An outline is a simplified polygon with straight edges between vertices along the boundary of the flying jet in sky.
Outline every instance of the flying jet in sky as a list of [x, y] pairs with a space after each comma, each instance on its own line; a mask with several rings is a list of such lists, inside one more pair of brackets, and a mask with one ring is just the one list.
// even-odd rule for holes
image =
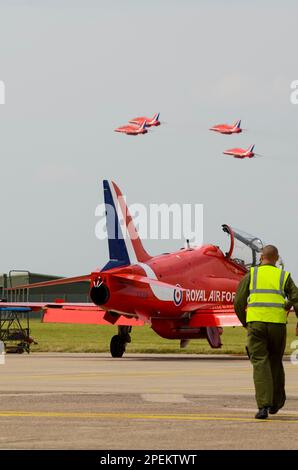
[[237, 120], [234, 125], [223, 124], [219, 124], [214, 126], [209, 129], [210, 130], [221, 133], [222, 134], [232, 134], [241, 133], [242, 131], [241, 124], [241, 120]]
[[[212, 348], [221, 348], [221, 335], [223, 327], [241, 326], [234, 311], [233, 301], [238, 283], [251, 266], [257, 264], [262, 246], [260, 239], [225, 225], [221, 226], [229, 238], [229, 250], [225, 252], [215, 245], [207, 244], [197, 247], [187, 246], [175, 252], [152, 256], [147, 253], [143, 246], [119, 188], [115, 183], [104, 180], [103, 184], [109, 252], [109, 260], [103, 268], [97, 269], [86, 275], [18, 286], [6, 289], [7, 299], [15, 301], [1, 302], [1, 307], [26, 307], [34, 311], [44, 310], [43, 322], [52, 323], [91, 323], [117, 326], [119, 332], [111, 338], [110, 349], [112, 357], [122, 357], [127, 344], [131, 341], [130, 335], [132, 327], [147, 324], [161, 337], [169, 339], [179, 339], [181, 347], [185, 346], [188, 340], [206, 338]], [[54, 302], [24, 302], [15, 300], [24, 299], [29, 289], [51, 287], [51, 296], [53, 296], [53, 286], [67, 284], [86, 281], [90, 287], [89, 293], [91, 302], [84, 303]], [[243, 247], [239, 253], [246, 251], [250, 258], [245, 260], [237, 251], [240, 245], [235, 243], [235, 239]]]
[[124, 133], [128, 135], [133, 135], [144, 134], [148, 132], [147, 128], [147, 124], [146, 120], [144, 120], [139, 124], [128, 124], [115, 129], [115, 133], [116, 132]]
[[130, 120], [129, 119], [129, 123], [136, 124], [141, 124], [145, 119], [146, 121], [146, 125], [149, 127], [154, 126], [158, 126], [160, 125], [160, 121], [159, 119], [160, 113], [156, 113], [152, 118], [144, 117], [137, 117]]
[[241, 158], [239, 159], [248, 158], [252, 158], [255, 156], [254, 149], [255, 145], [251, 145], [248, 149], [238, 148], [234, 148], [226, 150], [223, 153], [226, 155], [230, 155], [234, 157], [235, 158]]

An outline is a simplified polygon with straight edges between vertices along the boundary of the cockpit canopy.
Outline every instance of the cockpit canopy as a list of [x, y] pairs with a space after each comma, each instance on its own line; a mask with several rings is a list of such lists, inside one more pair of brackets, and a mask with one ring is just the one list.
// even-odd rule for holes
[[[223, 231], [229, 235], [230, 239], [230, 246], [229, 250], [226, 254], [227, 257], [238, 264], [248, 269], [252, 266], [258, 265], [260, 262], [260, 258], [263, 247], [267, 244], [263, 240], [256, 236], [247, 233], [243, 231], [224, 224], [222, 227]], [[281, 258], [279, 258], [279, 266], [283, 267], [283, 262]]]

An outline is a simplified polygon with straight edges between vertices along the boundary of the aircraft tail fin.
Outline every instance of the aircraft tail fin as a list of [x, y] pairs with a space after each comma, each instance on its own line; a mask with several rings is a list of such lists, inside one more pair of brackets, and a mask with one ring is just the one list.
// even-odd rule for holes
[[234, 127], [234, 129], [238, 128], [239, 130], [241, 126], [241, 120], [237, 120], [239, 121], [236, 121], [233, 127]]
[[253, 152], [255, 145], [256, 144], [254, 144], [250, 146], [247, 151], [249, 152]]
[[125, 202], [125, 198], [123, 197], [119, 188], [115, 183], [104, 180], [103, 182], [105, 206], [106, 210], [106, 222], [108, 238], [109, 254], [110, 260], [102, 270], [109, 269], [113, 267], [124, 266], [141, 262], [145, 262], [151, 258], [144, 248], [138, 234]]
[[147, 126], [147, 122], [145, 119], [144, 121], [140, 127], [141, 130], [145, 129]]
[[160, 113], [156, 113], [153, 117], [152, 121], [158, 121], [159, 119]]

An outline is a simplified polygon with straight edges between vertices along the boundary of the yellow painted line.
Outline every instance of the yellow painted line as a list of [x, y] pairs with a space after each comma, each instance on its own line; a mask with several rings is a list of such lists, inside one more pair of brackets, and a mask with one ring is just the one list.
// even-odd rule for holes
[[[110, 379], [122, 377], [146, 378], [159, 377], [163, 377], [165, 376], [170, 377], [177, 376], [171, 373], [127, 373], [123, 374], [119, 373], [100, 373], [102, 372], [92, 374], [86, 373], [82, 373], [68, 374], [63, 372], [60, 374], [43, 374], [26, 375], [22, 376], [18, 374], [14, 375], [15, 376], [10, 375], [8, 379], [26, 379], [49, 380], [59, 380], [61, 379], [66, 380], [87, 379], [91, 379], [96, 378], [101, 380], [104, 379]], [[8, 376], [6, 376], [5, 381], [6, 383]]]
[[[207, 371], [196, 371], [178, 370], [173, 371], [148, 371], [132, 372], [128, 371], [123, 373], [116, 371], [106, 371], [84, 372], [67, 373], [67, 372], [43, 374], [35, 373], [37, 374], [9, 374], [9, 379], [22, 379], [26, 378], [35, 379], [55, 379], [57, 378], [70, 379], [70, 380], [78, 378], [102, 378], [125, 377], [134, 377], [139, 378], [148, 377], [179, 377], [182, 375], [185, 377], [193, 377], [226, 375], [226, 370], [225, 372], [213, 370]], [[7, 381], [7, 375], [2, 379]], [[1, 382], [1, 376], [0, 378], [0, 384]]]
[[[227, 415], [212, 415], [204, 414], [182, 415], [170, 415], [150, 414], [128, 413], [96, 413], [74, 412], [50, 412], [28, 411], [30, 412], [22, 411], [0, 411], [0, 417], [5, 417], [9, 418], [11, 417], [50, 418], [58, 418], [103, 419], [109, 418], [112, 419], [141, 419], [171, 421], [219, 421], [250, 422], [256, 423], [257, 422], [254, 418], [244, 417], [235, 417]], [[292, 419], [272, 420], [261, 421], [263, 422], [270, 423], [278, 422], [279, 423], [289, 422], [294, 423], [298, 423], [298, 419]]]

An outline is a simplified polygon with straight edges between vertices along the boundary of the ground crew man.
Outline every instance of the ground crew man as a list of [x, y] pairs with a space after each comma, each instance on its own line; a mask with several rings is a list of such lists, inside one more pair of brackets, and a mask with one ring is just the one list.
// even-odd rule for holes
[[259, 410], [255, 416], [256, 419], [267, 419], [268, 413], [275, 414], [284, 404], [286, 399], [285, 390], [285, 379], [282, 361], [286, 343], [286, 334], [287, 312], [293, 305], [298, 318], [298, 290], [289, 273], [276, 267], [279, 256], [277, 248], [272, 245], [266, 245], [262, 252], [260, 265], [250, 268], [250, 272], [246, 274], [239, 284], [234, 301], [234, 307], [237, 315], [243, 326], [247, 328], [247, 351], [253, 366], [253, 374], [257, 403]]

